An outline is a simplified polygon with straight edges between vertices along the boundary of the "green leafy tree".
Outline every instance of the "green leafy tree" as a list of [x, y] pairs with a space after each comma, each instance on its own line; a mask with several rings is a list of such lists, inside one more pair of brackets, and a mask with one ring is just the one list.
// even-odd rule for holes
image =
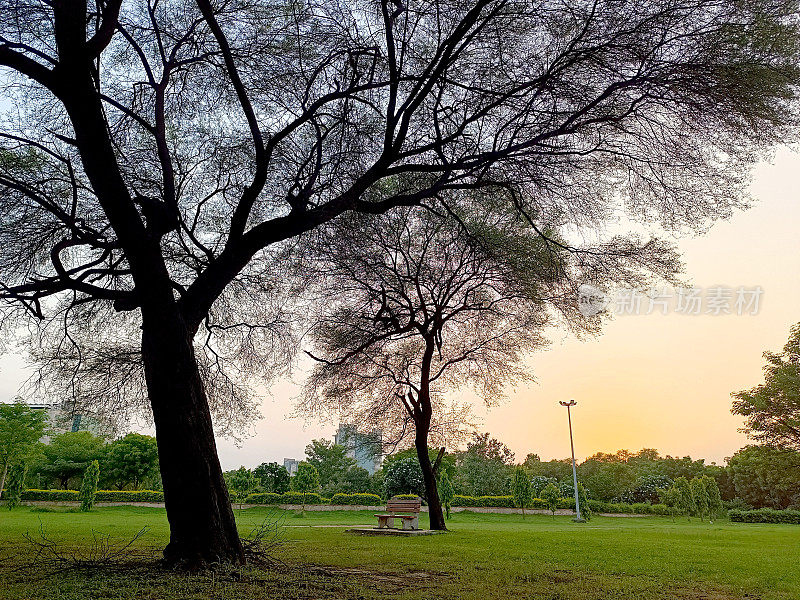
[[103, 458], [103, 479], [120, 489], [130, 486], [135, 490], [139, 490], [143, 482], [153, 480], [158, 474], [158, 449], [155, 437], [134, 433], [130, 433], [122, 438], [113, 441], [106, 447]]
[[549, 484], [557, 485], [558, 483], [557, 479], [548, 477], [541, 475], [537, 475], [530, 478], [531, 484], [531, 492], [533, 497], [537, 498], [541, 498], [541, 491]]
[[736, 496], [755, 508], [764, 508], [785, 509], [791, 507], [800, 507], [800, 452], [766, 446], [748, 446], [736, 452], [729, 460], [728, 468]]
[[323, 490], [327, 493], [340, 484], [346, 473], [357, 464], [355, 460], [347, 455], [347, 448], [343, 446], [324, 439], [317, 439], [307, 445], [305, 450], [307, 463], [315, 467], [319, 474], [320, 484]]
[[675, 520], [675, 513], [680, 504], [680, 490], [673, 484], [669, 488], [659, 489], [659, 501], [668, 507], [673, 521]]
[[240, 466], [240, 468], [235, 470], [224, 473], [224, 478], [229, 491], [232, 502], [242, 503], [247, 496], [258, 489], [259, 481], [255, 474], [244, 466]]
[[581, 517], [586, 521], [591, 520], [593, 513], [588, 502], [589, 498], [588, 492], [584, 485], [580, 481], [578, 484], [578, 496], [580, 504], [581, 510]]
[[718, 516], [723, 507], [722, 499], [719, 487], [715, 478], [705, 475], [702, 479], [705, 489], [708, 502], [708, 508], [710, 521], [713, 522], [714, 518]]
[[558, 508], [558, 504], [561, 496], [557, 487], [550, 482], [542, 491], [540, 495], [541, 499], [545, 501], [549, 510], [550, 510], [554, 518], [555, 516], [555, 512]]
[[440, 479], [438, 489], [443, 508], [445, 508], [446, 518], [450, 518], [451, 505], [455, 494], [451, 480], [447, 472], [442, 472]]
[[384, 482], [386, 497], [389, 498], [399, 494], [415, 494], [421, 497], [425, 497], [425, 486], [422, 471], [417, 458], [409, 456], [391, 462], [386, 466], [384, 478]]
[[281, 494], [290, 490], [290, 477], [288, 472], [285, 467], [274, 462], [260, 464], [252, 472], [258, 480], [263, 489], [267, 492], [277, 493]]
[[[593, 497], [599, 500], [608, 501], [619, 499], [636, 485], [636, 470], [628, 461], [630, 454], [624, 450], [614, 454], [598, 453], [590, 457], [578, 466], [578, 471], [580, 479], [591, 491]], [[572, 478], [568, 475], [560, 479], [566, 482]]]
[[15, 464], [9, 469], [8, 488], [6, 496], [6, 506], [11, 509], [19, 505], [21, 501], [21, 495], [24, 488], [25, 479], [28, 468], [26, 464]]
[[532, 499], [531, 481], [529, 476], [523, 467], [519, 466], [514, 470], [514, 473], [511, 487], [515, 505], [522, 509], [523, 520], [525, 516], [525, 508], [529, 507]]
[[358, 493], [371, 493], [373, 486], [371, 477], [369, 471], [361, 467], [355, 466], [349, 469], [339, 477], [338, 485], [328, 488], [335, 493], [343, 493], [347, 494]]
[[304, 513], [305, 507], [305, 498], [306, 494], [320, 491], [320, 479], [317, 469], [312, 465], [306, 462], [300, 462], [297, 471], [291, 480], [291, 486], [292, 490], [302, 493], [302, 510]]
[[473, 496], [496, 495], [503, 495], [508, 493], [508, 481], [513, 472], [514, 454], [507, 446], [495, 438], [491, 438], [489, 433], [476, 434], [465, 450], [456, 454], [456, 460], [457, 474], [456, 487], [460, 493]]
[[0, 499], [2, 496], [9, 468], [15, 464], [24, 463], [39, 439], [43, 436], [47, 422], [46, 412], [39, 410], [33, 410], [26, 404], [18, 401], [10, 404], [0, 404]]
[[679, 512], [686, 515], [688, 520], [696, 510], [691, 487], [688, 480], [682, 476], [674, 479], [674, 485], [677, 495], [677, 502], [676, 506]]
[[53, 436], [50, 444], [45, 445], [42, 449], [46, 463], [40, 469], [55, 478], [63, 489], [67, 488], [69, 480], [83, 473], [91, 462], [102, 457], [105, 444], [104, 440], [87, 431], [79, 431], [75, 432], [67, 432]]
[[732, 413], [746, 417], [745, 430], [751, 438], [761, 443], [772, 446], [800, 450], [800, 322], [791, 328], [788, 342], [780, 353], [765, 352], [764, 383], [750, 389], [733, 394]]
[[695, 510], [695, 514], [703, 521], [709, 509], [709, 499], [705, 484], [702, 477], [696, 477], [690, 481], [690, 486]]
[[91, 510], [94, 506], [100, 474], [99, 462], [93, 459], [85, 471], [79, 494], [79, 499], [81, 503], [80, 510], [85, 512]]

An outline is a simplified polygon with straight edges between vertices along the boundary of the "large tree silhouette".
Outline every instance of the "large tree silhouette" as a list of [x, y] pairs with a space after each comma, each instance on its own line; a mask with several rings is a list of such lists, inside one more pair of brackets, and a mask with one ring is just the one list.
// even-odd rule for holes
[[[65, 381], [76, 404], [102, 398], [116, 414], [149, 406], [155, 425], [171, 535], [164, 557], [170, 562], [241, 561], [243, 555], [216, 451], [211, 418], [246, 412], [246, 375], [268, 375], [285, 350], [281, 255], [296, 237], [347, 212], [382, 213], [394, 207], [436, 202], [450, 190], [514, 185], [513, 200], [535, 228], [542, 217], [575, 226], [596, 226], [626, 204], [639, 219], [659, 219], [669, 227], [701, 226], [740, 203], [739, 189], [760, 150], [788, 135], [796, 81], [796, 3], [785, 0], [615, 0], [525, 1], [209, 0], [52, 0], [0, 1], [1, 132], [0, 169], [0, 295], [6, 300], [3, 322], [15, 329], [26, 316], [40, 324], [31, 341], [45, 381]], [[395, 175], [405, 184], [399, 188], [381, 184]]]

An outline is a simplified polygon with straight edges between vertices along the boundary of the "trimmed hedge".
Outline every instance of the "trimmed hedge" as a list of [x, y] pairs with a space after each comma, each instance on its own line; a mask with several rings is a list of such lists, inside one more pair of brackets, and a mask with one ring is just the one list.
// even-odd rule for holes
[[[762, 509], [750, 511], [734, 510], [729, 512], [732, 521], [759, 523], [793, 523], [800, 524], [800, 511]], [[632, 504], [603, 502], [589, 499], [588, 506], [594, 513], [627, 514], [650, 514], [667, 516], [671, 514], [669, 508], [661, 503], [652, 505], [643, 503]], [[322, 498], [318, 493], [306, 493], [305, 504], [360, 505], [380, 505], [385, 502], [376, 494], [335, 494], [332, 499]], [[163, 502], [163, 492], [150, 490], [129, 491], [99, 490], [96, 497], [96, 502]], [[483, 496], [479, 497], [455, 495], [451, 504], [454, 507], [505, 508], [515, 508], [513, 496]], [[303, 494], [296, 492], [288, 492], [283, 494], [269, 493], [256, 493], [248, 495], [243, 501], [247, 504], [271, 505], [288, 504], [303, 504]], [[21, 501], [78, 501], [79, 492], [75, 490], [33, 490], [22, 491]], [[530, 506], [525, 508], [536, 510], [546, 510], [547, 506], [545, 500], [533, 498]], [[560, 498], [558, 505], [558, 509], [574, 509], [574, 498]], [[419, 497], [410, 493], [394, 496], [400, 499], [415, 499]]]
[[732, 510], [728, 512], [731, 522], [756, 523], [771, 523], [800, 524], [800, 511], [794, 510], [778, 510], [765, 508], [754, 510]]
[[[164, 499], [163, 492], [150, 490], [98, 490], [95, 497], [95, 502], [163, 502]], [[75, 490], [42, 490], [30, 489], [22, 492], [21, 500], [26, 501], [78, 501], [79, 492]]]
[[76, 490], [45, 490], [29, 489], [31, 490], [26, 490], [21, 493], [21, 501], [78, 501], [79, 492]]
[[[503, 508], [518, 508], [515, 504], [513, 496], [481, 496], [477, 497], [471, 496], [455, 495], [450, 506], [457, 507]], [[539, 498], [533, 498], [530, 505], [525, 509], [539, 510], [543, 510], [547, 509], [547, 503], [543, 500]], [[558, 509], [574, 509], [574, 500], [565, 498], [559, 500]]]
[[360, 505], [373, 506], [383, 504], [382, 499], [378, 495], [367, 493], [358, 493], [350, 494], [336, 493], [330, 500], [330, 505]]
[[308, 493], [304, 494], [297, 492], [287, 492], [283, 494], [269, 493], [256, 493], [248, 495], [243, 502], [249, 504], [278, 505], [279, 504], [326, 504], [323, 498], [317, 493]]
[[282, 503], [282, 494], [280, 494], [269, 492], [264, 493], [256, 493], [250, 494], [244, 499], [244, 503], [251, 504], [278, 505]]
[[513, 496], [482, 496], [478, 497], [470, 496], [455, 495], [450, 505], [454, 507], [486, 507], [509, 508], [514, 508], [514, 501]]
[[108, 490], [98, 490], [95, 497], [95, 502], [164, 502], [164, 492], [151, 490], [130, 490], [126, 491]]
[[620, 514], [651, 514], [665, 516], [671, 515], [670, 508], [663, 504], [658, 504], [636, 503], [632, 504], [622, 503], [613, 503], [594, 500], [588, 500], [589, 507], [592, 511], [597, 513]]

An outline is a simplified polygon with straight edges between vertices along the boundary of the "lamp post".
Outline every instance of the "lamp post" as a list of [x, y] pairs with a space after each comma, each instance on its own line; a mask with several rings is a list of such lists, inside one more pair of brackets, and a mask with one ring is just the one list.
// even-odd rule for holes
[[576, 516], [575, 521], [582, 522], [579, 503], [578, 483], [576, 467], [573, 438], [571, 422], [571, 415], [570, 408], [578, 403], [573, 399], [568, 402], [560, 401], [560, 405], [567, 407], [570, 436], [570, 440], [572, 459], [573, 480], [576, 511]]

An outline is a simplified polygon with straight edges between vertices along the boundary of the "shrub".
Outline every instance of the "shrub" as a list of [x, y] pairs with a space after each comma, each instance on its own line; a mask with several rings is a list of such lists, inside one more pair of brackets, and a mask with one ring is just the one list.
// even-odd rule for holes
[[418, 496], [423, 497], [425, 493], [424, 481], [418, 459], [415, 456], [392, 461], [385, 469], [384, 486], [384, 490], [387, 498], [398, 497], [411, 493], [411, 499]]
[[245, 499], [243, 503], [252, 504], [272, 505], [285, 504], [303, 504], [304, 499], [306, 504], [318, 505], [327, 503], [319, 493], [314, 493], [288, 492], [283, 494], [279, 494], [268, 492], [263, 493], [256, 493], [248, 495]]
[[766, 508], [745, 511], [743, 510], [733, 510], [729, 511], [729, 517], [732, 522], [754, 523], [771, 523], [800, 524], [800, 511], [794, 510], [778, 510]]
[[94, 505], [100, 473], [99, 464], [98, 460], [93, 460], [85, 470], [79, 496], [81, 503], [80, 510], [84, 512], [91, 510]]
[[454, 495], [452, 502], [452, 506], [459, 507], [484, 507], [507, 508], [514, 508], [515, 505], [513, 496], [470, 496]]
[[379, 495], [365, 493], [344, 494], [340, 493], [334, 495], [330, 500], [330, 504], [335, 505], [360, 505], [373, 506], [382, 504], [382, 500]]
[[23, 490], [25, 477], [27, 473], [27, 466], [23, 465], [14, 465], [9, 470], [5, 496], [6, 504], [9, 509], [16, 507], [20, 503]]
[[98, 490], [95, 498], [96, 502], [164, 502], [164, 495], [162, 491], [146, 490]]
[[[95, 497], [95, 502], [164, 502], [163, 492], [151, 490], [97, 490]], [[80, 500], [78, 491], [72, 490], [42, 490], [30, 489], [22, 492], [21, 496], [21, 500], [26, 501], [76, 501]]]
[[441, 477], [438, 487], [438, 491], [440, 496], [440, 499], [446, 512], [446, 516], [449, 520], [454, 494], [455, 496], [453, 485], [447, 472], [444, 472]]
[[723, 509], [726, 511], [734, 510], [745, 511], [753, 510], [754, 507], [750, 505], [742, 499], [738, 497], [736, 497], [729, 501], [723, 501]]
[[541, 492], [542, 499], [546, 502], [548, 511], [549, 509], [555, 517], [555, 512], [559, 507], [559, 502], [564, 499], [559, 497], [558, 489], [552, 484], [548, 484]]
[[664, 504], [653, 504], [651, 507], [653, 514], [664, 516], [672, 516], [673, 509], [668, 506]]
[[424, 498], [416, 494], [398, 494], [391, 496], [391, 498], [402, 499], [420, 499], [423, 505], [427, 504]]
[[652, 509], [652, 505], [645, 503], [634, 503], [630, 505], [631, 513], [634, 514], [651, 514], [653, 513]]
[[307, 493], [295, 492], [288, 492], [281, 495], [281, 504], [316, 504], [314, 505], [324, 504], [322, 497], [319, 493], [311, 492]]
[[265, 493], [254, 493], [249, 495], [245, 498], [244, 503], [251, 504], [276, 505], [283, 503], [283, 494], [268, 492]]
[[78, 501], [79, 492], [75, 490], [34, 490], [25, 490], [21, 495], [21, 500], [26, 501]]
[[529, 508], [532, 498], [532, 493], [530, 480], [524, 468], [519, 466], [515, 468], [512, 484], [512, 493], [514, 498], [514, 502], [516, 506], [522, 509], [523, 519], [525, 512], [525, 508]]

